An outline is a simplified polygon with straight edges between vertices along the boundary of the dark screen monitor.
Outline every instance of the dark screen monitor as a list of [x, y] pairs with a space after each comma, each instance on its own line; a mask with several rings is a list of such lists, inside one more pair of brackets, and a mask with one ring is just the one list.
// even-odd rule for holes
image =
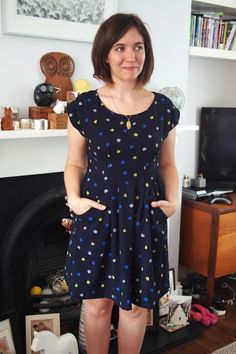
[[204, 107], [201, 109], [200, 126], [199, 155], [198, 172], [203, 174], [207, 181], [224, 182], [224, 184], [232, 185], [232, 186], [236, 184], [236, 108], [227, 108]]

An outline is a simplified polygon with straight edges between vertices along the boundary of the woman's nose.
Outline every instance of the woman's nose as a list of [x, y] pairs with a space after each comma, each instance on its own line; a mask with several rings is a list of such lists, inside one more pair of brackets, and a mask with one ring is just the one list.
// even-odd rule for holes
[[126, 60], [132, 61], [135, 60], [135, 51], [132, 49], [127, 49], [126, 54]]

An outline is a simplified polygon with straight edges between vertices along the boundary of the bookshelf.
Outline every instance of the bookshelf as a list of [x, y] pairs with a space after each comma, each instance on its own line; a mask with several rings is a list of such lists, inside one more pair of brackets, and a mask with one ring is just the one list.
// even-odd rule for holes
[[[236, 0], [192, 0], [192, 10], [203, 12], [224, 12], [224, 19], [236, 19]], [[236, 60], [236, 51], [234, 50], [217, 49], [200, 47], [194, 46], [189, 46], [189, 53], [190, 57], [198, 57], [214, 59], [229, 60]]]
[[216, 11], [222, 11], [227, 15], [229, 15], [236, 14], [236, 1], [234, 0], [193, 0], [192, 3], [192, 8], [197, 9], [195, 10]]

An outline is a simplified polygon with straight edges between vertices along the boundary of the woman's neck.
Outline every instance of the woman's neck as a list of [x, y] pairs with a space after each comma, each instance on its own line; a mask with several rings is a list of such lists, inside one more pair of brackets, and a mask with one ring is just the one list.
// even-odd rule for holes
[[109, 85], [105, 84], [105, 85], [97, 90], [99, 96], [102, 101], [107, 108], [112, 111], [116, 113], [122, 114], [128, 116], [136, 114], [145, 111], [150, 105], [154, 98], [154, 94], [143, 88], [139, 88], [127, 85]]
[[106, 95], [110, 96], [112, 96], [111, 95], [117, 99], [127, 101], [135, 99], [137, 99], [146, 91], [145, 89], [141, 87], [141, 88], [138, 87], [133, 84], [121, 83], [123, 84], [112, 84], [114, 85], [109, 84], [105, 84], [103, 87], [103, 92], [108, 94]]

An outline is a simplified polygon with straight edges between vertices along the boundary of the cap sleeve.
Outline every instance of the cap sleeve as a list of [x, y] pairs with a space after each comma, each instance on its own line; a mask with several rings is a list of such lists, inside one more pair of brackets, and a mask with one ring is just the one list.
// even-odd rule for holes
[[83, 97], [80, 97], [80, 94], [75, 100], [68, 104], [67, 108], [67, 112], [69, 117], [69, 119], [74, 128], [78, 130], [79, 131], [81, 135], [85, 137], [84, 120], [84, 102]]
[[180, 113], [180, 112], [169, 98], [165, 97], [165, 109], [166, 113], [164, 123], [163, 139], [165, 139], [168, 135], [171, 130], [179, 123]]

